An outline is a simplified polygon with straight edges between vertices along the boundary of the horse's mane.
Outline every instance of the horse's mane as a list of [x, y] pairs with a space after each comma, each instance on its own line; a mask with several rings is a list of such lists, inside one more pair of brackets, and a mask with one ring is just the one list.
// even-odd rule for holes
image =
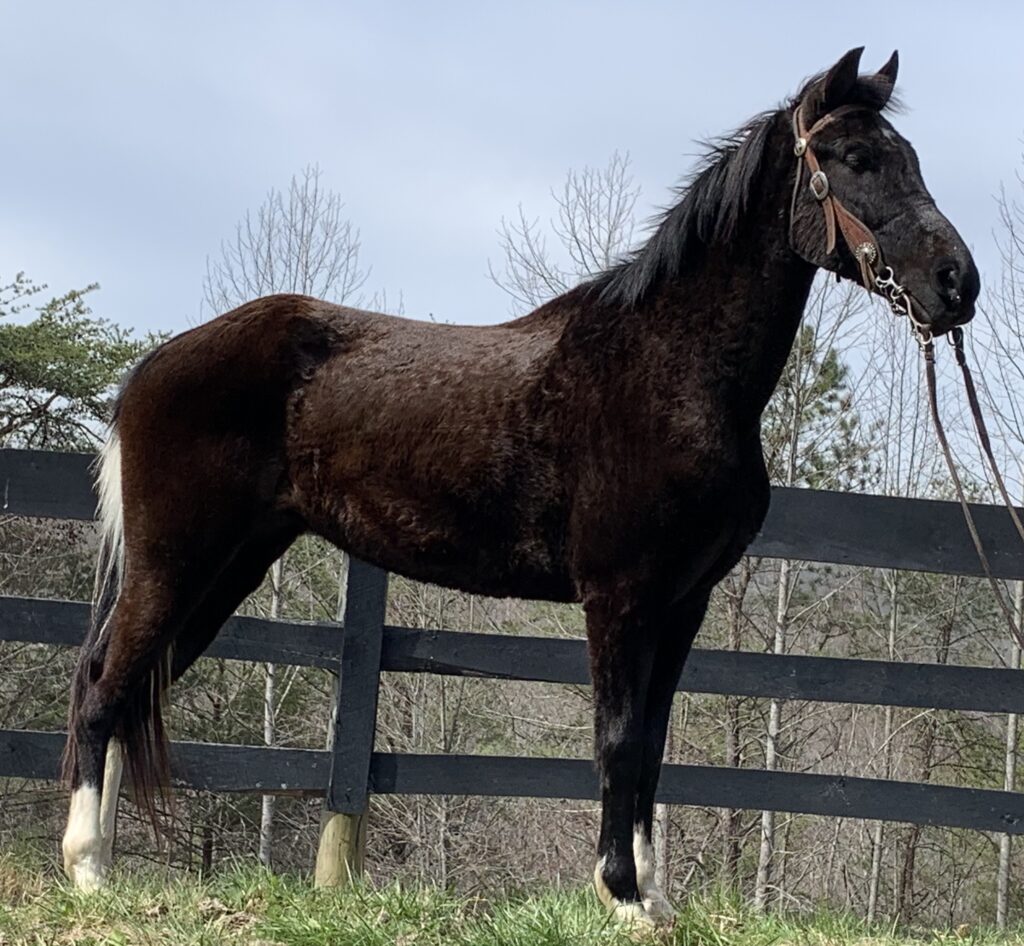
[[[625, 259], [592, 279], [587, 287], [598, 294], [600, 303], [628, 308], [636, 306], [661, 278], [673, 278], [679, 274], [684, 264], [699, 248], [726, 242], [734, 235], [748, 205], [764, 162], [765, 147], [772, 124], [780, 112], [789, 112], [805, 99], [811, 105], [825, 75], [819, 74], [807, 80], [798, 92], [780, 108], [759, 114], [730, 134], [704, 142], [705, 151], [694, 171], [674, 192], [678, 200], [652, 221], [653, 233], [645, 244]], [[885, 86], [872, 76], [864, 76], [859, 79], [844, 104], [857, 104], [881, 110], [899, 107], [889, 95], [892, 86]]]

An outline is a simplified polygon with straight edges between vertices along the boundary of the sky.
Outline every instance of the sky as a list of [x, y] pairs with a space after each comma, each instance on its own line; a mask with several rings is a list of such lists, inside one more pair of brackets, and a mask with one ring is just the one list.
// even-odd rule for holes
[[1021, 169], [1024, 146], [1024, 3], [860, 2], [849, 4], [710, 2], [373, 2], [19, 2], [0, 0], [0, 194], [0, 285], [22, 270], [57, 293], [98, 281], [94, 312], [140, 330], [179, 331], [200, 321], [204, 266], [244, 213], [311, 161], [320, 164], [325, 184], [341, 195], [362, 240], [362, 262], [373, 269], [366, 288], [402, 300], [407, 315], [460, 323], [490, 323], [508, 318], [511, 302], [487, 277], [488, 262], [501, 259], [496, 228], [522, 204], [529, 216], [551, 216], [551, 191], [571, 168], [605, 165], [613, 151], [628, 152], [642, 193], [637, 211], [645, 218], [659, 209], [695, 159], [697, 139], [724, 132], [778, 102], [852, 46], [865, 45], [864, 69], [881, 66], [894, 47], [901, 51], [900, 92], [910, 110], [894, 122], [917, 148], [928, 187], [974, 251], [984, 279], [996, 275], [994, 195]]

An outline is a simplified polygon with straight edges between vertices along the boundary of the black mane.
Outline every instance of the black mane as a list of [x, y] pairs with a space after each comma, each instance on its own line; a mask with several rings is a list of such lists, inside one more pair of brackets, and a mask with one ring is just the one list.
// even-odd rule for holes
[[[602, 303], [632, 309], [661, 279], [677, 277], [685, 262], [700, 248], [727, 241], [734, 235], [747, 207], [763, 164], [769, 130], [780, 112], [790, 113], [801, 102], [814, 112], [820, 105], [815, 95], [825, 74], [819, 74], [807, 80], [796, 95], [780, 108], [759, 114], [732, 133], [705, 143], [705, 153], [694, 172], [674, 191], [679, 201], [654, 220], [652, 235], [646, 243], [621, 262], [595, 277], [588, 285]], [[885, 87], [872, 76], [862, 76], [846, 101], [882, 111], [897, 108], [897, 103], [888, 96], [891, 86]]]
[[762, 162], [769, 129], [777, 113], [773, 111], [757, 116], [735, 132], [707, 144], [707, 152], [693, 175], [675, 190], [679, 200], [655, 221], [653, 236], [628, 258], [596, 277], [591, 284], [602, 303], [627, 307], [635, 306], [660, 278], [672, 278], [678, 275], [685, 261], [697, 248], [731, 237], [745, 210]]

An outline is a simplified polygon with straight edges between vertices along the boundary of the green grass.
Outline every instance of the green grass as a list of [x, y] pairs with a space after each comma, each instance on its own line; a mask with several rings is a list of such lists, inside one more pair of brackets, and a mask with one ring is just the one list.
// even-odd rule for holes
[[[581, 946], [585, 944], [629, 945], [637, 940], [608, 922], [590, 891], [548, 892], [485, 902], [426, 887], [363, 885], [344, 890], [314, 890], [306, 876], [276, 876], [246, 867], [226, 872], [207, 882], [185, 877], [114, 875], [104, 892], [86, 897], [70, 889], [53, 870], [25, 867], [24, 862], [0, 858], [0, 946], [147, 946], [151, 944], [334, 946]], [[655, 943], [718, 946], [762, 946], [792, 944], [803, 946], [903, 946], [914, 943], [996, 944], [1022, 941], [1019, 935], [1003, 939], [962, 929], [957, 933], [932, 933], [915, 938], [868, 930], [854, 918], [839, 915], [793, 918], [758, 917], [726, 898], [715, 901], [695, 901], [684, 907], [672, 931], [638, 938]]]

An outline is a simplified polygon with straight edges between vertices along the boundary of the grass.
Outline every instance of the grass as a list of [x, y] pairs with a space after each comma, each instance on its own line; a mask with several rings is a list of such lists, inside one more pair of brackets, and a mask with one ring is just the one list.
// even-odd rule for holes
[[[213, 946], [243, 944], [247, 946], [358, 946], [581, 946], [588, 943], [624, 946], [638, 941], [608, 922], [590, 891], [541, 893], [486, 902], [426, 887], [362, 885], [343, 890], [313, 890], [307, 877], [295, 875], [278, 876], [241, 866], [204, 883], [193, 878], [115, 874], [105, 891], [88, 897], [71, 890], [53, 871], [25, 867], [24, 862], [0, 857], [0, 946]], [[795, 919], [757, 916], [725, 898], [714, 901], [693, 901], [683, 909], [672, 932], [638, 937], [646, 942], [692, 946], [900, 946], [921, 943], [978, 944], [1022, 943], [1020, 936], [1002, 938], [961, 928], [957, 933], [931, 933], [914, 939], [866, 929], [863, 923], [849, 916], [825, 915]]]

